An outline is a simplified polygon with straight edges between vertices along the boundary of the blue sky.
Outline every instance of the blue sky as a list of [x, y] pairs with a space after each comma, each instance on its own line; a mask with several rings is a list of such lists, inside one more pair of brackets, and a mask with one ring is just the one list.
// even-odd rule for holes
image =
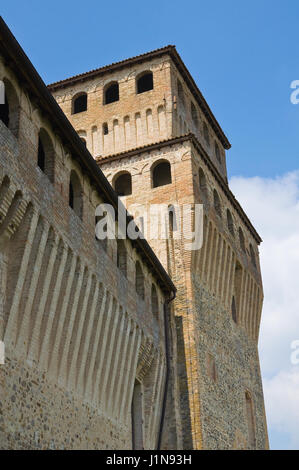
[[[202, 1], [154, 0], [143, 2], [132, 0], [111, 2], [87, 0], [83, 2], [53, 0], [47, 4], [39, 0], [21, 1], [11, 0], [2, 4], [1, 14], [44, 80], [48, 83], [170, 44], [175, 45], [232, 144], [232, 148], [227, 154], [229, 176], [233, 178], [233, 189], [261, 233], [265, 243], [269, 240], [268, 247], [283, 242], [270, 237], [275, 230], [275, 220], [266, 224], [262, 213], [256, 215], [259, 205], [253, 194], [263, 198], [263, 191], [278, 191], [277, 204], [281, 203], [279, 195], [284, 191], [286, 204], [280, 207], [282, 215], [289, 209], [290, 221], [298, 216], [299, 200], [299, 181], [297, 177], [299, 149], [299, 107], [290, 103], [291, 81], [299, 79], [298, 38], [299, 3], [295, 0], [252, 0], [248, 2], [233, 0]], [[276, 376], [276, 382], [267, 382], [269, 401], [274, 407], [277, 394], [283, 398], [283, 389], [279, 392], [278, 379], [283, 371], [292, 377], [290, 388], [298, 383], [291, 374], [299, 372], [288, 365], [290, 335], [281, 340], [277, 329], [272, 335], [276, 345], [281, 341], [279, 351], [286, 357], [279, 367], [269, 363], [267, 349], [262, 351], [262, 368], [265, 381], [270, 381]], [[269, 427], [272, 448], [285, 448], [299, 446], [294, 423], [284, 422], [287, 411], [282, 409], [281, 416], [274, 415], [268, 405]], [[274, 252], [261, 252], [266, 267], [265, 292], [271, 292]], [[299, 336], [299, 331], [294, 332], [298, 319], [295, 306], [286, 313], [281, 294], [281, 309], [277, 313], [278, 322], [283, 317], [292, 323], [294, 339]], [[268, 301], [265, 307], [265, 324], [262, 328], [261, 337], [262, 347], [273, 308]], [[295, 231], [287, 225], [282, 240], [299, 240], [299, 227]], [[289, 260], [294, 260], [296, 245], [289, 243], [288, 248]], [[287, 290], [287, 280], [282, 278], [280, 286], [284, 282]], [[294, 175], [290, 181], [285, 174]], [[269, 212], [265, 204], [263, 210]]]
[[83, 2], [53, 0], [46, 6], [45, 2], [11, 0], [2, 4], [2, 14], [43, 78], [48, 83], [169, 44], [175, 45], [232, 143], [232, 148], [228, 153], [228, 163], [230, 175], [273, 176], [296, 168], [299, 154], [299, 107], [290, 104], [290, 83], [299, 77], [299, 62], [297, 57], [299, 4], [296, 0], [261, 0], [246, 2], [234, 0], [202, 1], [154, 0], [143, 2], [133, 0], [108, 2], [87, 0]]

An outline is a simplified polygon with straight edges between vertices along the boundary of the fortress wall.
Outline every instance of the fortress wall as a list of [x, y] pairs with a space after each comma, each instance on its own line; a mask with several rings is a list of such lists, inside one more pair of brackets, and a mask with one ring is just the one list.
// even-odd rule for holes
[[[10, 130], [0, 120], [0, 262], [1, 270], [0, 337], [6, 344], [6, 363], [0, 366], [0, 415], [1, 419], [0, 448], [57, 448], [132, 448], [132, 425], [131, 406], [135, 380], [141, 383], [144, 405], [143, 446], [155, 449], [159, 428], [166, 370], [164, 335], [163, 305], [166, 295], [157, 283], [155, 275], [129, 241], [125, 242], [127, 253], [127, 278], [117, 269], [117, 248], [115, 240], [108, 241], [107, 246], [95, 239], [95, 207], [104, 200], [69, 152], [38, 103], [20, 83], [4, 62], [0, 60], [0, 79], [4, 79], [12, 86], [18, 101], [16, 127]], [[45, 130], [52, 144], [54, 176], [52, 181], [37, 165], [38, 134], [41, 128]], [[83, 211], [81, 219], [68, 204], [70, 171], [75, 171], [80, 182]], [[137, 295], [135, 287], [135, 264], [139, 260], [144, 276], [144, 301]], [[158, 296], [158, 332], [151, 304], [151, 290], [154, 283]]]
[[[180, 239], [159, 240], [151, 239], [149, 229], [149, 241], [172, 277], [178, 290], [174, 306], [177, 329], [178, 387], [182, 423], [184, 448], [264, 448], [268, 446], [263, 396], [257, 345], [263, 296], [258, 247], [255, 237], [245, 224], [240, 213], [234, 206], [196, 148], [188, 141], [182, 143], [164, 144], [158, 149], [140, 149], [140, 154], [111, 160], [97, 160], [112, 185], [118, 173], [128, 171], [132, 176], [132, 195], [123, 198], [127, 208], [135, 202], [147, 207], [151, 204], [203, 204], [203, 246], [199, 251], [186, 251]], [[151, 183], [151, 169], [158, 161], [170, 161], [172, 183], [152, 189]], [[251, 395], [253, 423], [249, 436], [248, 405], [245, 396], [246, 392]], [[232, 316], [232, 296], [236, 297], [236, 322]], [[200, 168], [205, 174], [205, 186], [200, 182], [199, 174]], [[214, 189], [219, 197], [219, 207], [214, 207]], [[239, 227], [244, 235], [244, 247], [239, 239]], [[228, 223], [226, 210], [230, 211], [232, 224]], [[253, 248], [255, 265], [250, 250], [250, 244]]]

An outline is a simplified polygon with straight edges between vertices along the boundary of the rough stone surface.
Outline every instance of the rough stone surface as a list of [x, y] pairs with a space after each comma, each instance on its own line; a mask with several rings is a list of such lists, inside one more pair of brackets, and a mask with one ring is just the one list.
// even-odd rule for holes
[[[0, 447], [4, 449], [127, 449], [141, 442], [144, 448], [155, 449], [158, 440], [167, 366], [163, 306], [169, 294], [161, 289], [155, 272], [129, 240], [125, 240], [126, 276], [120, 271], [120, 249], [116, 240], [101, 243], [94, 237], [95, 211], [98, 204], [105, 201], [102, 193], [82, 170], [37, 100], [18, 78], [18, 70], [12, 71], [0, 56], [0, 79], [5, 80], [11, 115], [9, 130], [0, 120], [0, 337], [6, 344], [6, 364], [0, 367]], [[263, 295], [256, 233], [228, 188], [225, 157], [225, 151], [179, 71], [168, 55], [164, 54], [150, 61], [141, 61], [133, 66], [122, 67], [85, 81], [55, 89], [54, 96], [112, 185], [120, 174], [127, 171], [132, 177], [132, 194], [122, 199], [129, 210], [134, 202], [148, 209], [152, 204], [185, 205], [203, 204], [203, 246], [194, 252], [186, 250], [187, 232], [177, 238], [174, 230], [167, 240], [157, 240], [150, 234], [151, 221], [137, 211], [136, 218], [143, 216], [148, 241], [177, 287], [177, 296], [167, 314], [169, 321], [169, 376], [162, 444], [163, 449], [263, 449], [268, 447], [263, 395], [257, 346]], [[169, 184], [153, 187], [153, 168], [162, 161], [170, 162], [171, 178]], [[153, 72], [153, 90], [136, 95], [136, 79], [145, 71]], [[107, 84], [118, 81], [119, 101], [105, 105], [103, 99]], [[87, 92], [87, 111], [72, 115], [74, 97]], [[43, 141], [47, 161], [44, 171], [37, 165], [39, 136]], [[69, 207], [70, 180], [74, 190], [73, 209]], [[157, 312], [153, 307], [152, 286], [157, 292]], [[176, 213], [177, 221], [185, 224], [187, 217]], [[175, 138], [190, 132], [195, 135], [180, 140]], [[139, 296], [141, 278], [144, 290], [144, 300]], [[165, 228], [165, 219], [156, 222], [159, 229]], [[103, 132], [107, 123], [108, 133]]]

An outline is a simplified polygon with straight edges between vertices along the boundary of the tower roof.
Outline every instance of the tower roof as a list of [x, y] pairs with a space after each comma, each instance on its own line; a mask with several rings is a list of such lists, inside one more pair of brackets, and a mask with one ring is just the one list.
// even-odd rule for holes
[[48, 88], [52, 93], [60, 89], [79, 82], [83, 82], [113, 71], [122, 69], [135, 64], [145, 62], [164, 55], [169, 55], [175, 65], [181, 74], [193, 95], [197, 101], [200, 108], [225, 149], [229, 149], [231, 145], [229, 141], [215, 117], [206, 101], [176, 49], [175, 45], [169, 45], [162, 48], [158, 49], [108, 65], [71, 77], [62, 80], [48, 85]]

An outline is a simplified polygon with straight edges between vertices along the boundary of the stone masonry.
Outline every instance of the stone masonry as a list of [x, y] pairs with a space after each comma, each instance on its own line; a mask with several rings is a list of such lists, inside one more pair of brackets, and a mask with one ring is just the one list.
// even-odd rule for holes
[[[185, 249], [183, 240], [174, 233], [166, 241], [147, 238], [153, 249], [173, 280], [178, 290], [174, 306], [176, 330], [176, 356], [177, 374], [174, 388], [182, 429], [182, 447], [188, 449], [268, 449], [267, 430], [257, 345], [263, 298], [263, 292], [258, 249], [261, 239], [228, 187], [225, 151], [230, 148], [230, 144], [174, 47], [168, 46], [162, 49], [54, 83], [48, 87], [114, 188], [119, 192], [121, 177], [126, 176], [125, 197], [119, 193], [128, 208], [137, 203], [147, 208], [152, 204], [164, 204], [168, 207], [180, 207], [184, 204], [203, 204], [203, 247], [191, 252]], [[169, 166], [168, 180], [156, 184], [157, 171], [165, 161]], [[78, 113], [74, 107], [77, 97], [86, 96], [86, 106]], [[140, 92], [142, 77], [148, 78], [145, 88]], [[143, 220], [147, 227], [149, 233], [150, 221]]]
[[[174, 317], [169, 303], [175, 294], [175, 286], [146, 241], [142, 240], [98, 240], [95, 236], [95, 210], [99, 203], [110, 203], [118, 218], [118, 200], [116, 194], [42, 81], [4, 22], [0, 18], [0, 78], [5, 84], [6, 103], [0, 107], [0, 338], [5, 344], [5, 364], [0, 365], [0, 449], [131, 449], [181, 448], [180, 414], [177, 408], [176, 363], [172, 358], [176, 353], [176, 337]], [[166, 349], [166, 335], [169, 339]]]

